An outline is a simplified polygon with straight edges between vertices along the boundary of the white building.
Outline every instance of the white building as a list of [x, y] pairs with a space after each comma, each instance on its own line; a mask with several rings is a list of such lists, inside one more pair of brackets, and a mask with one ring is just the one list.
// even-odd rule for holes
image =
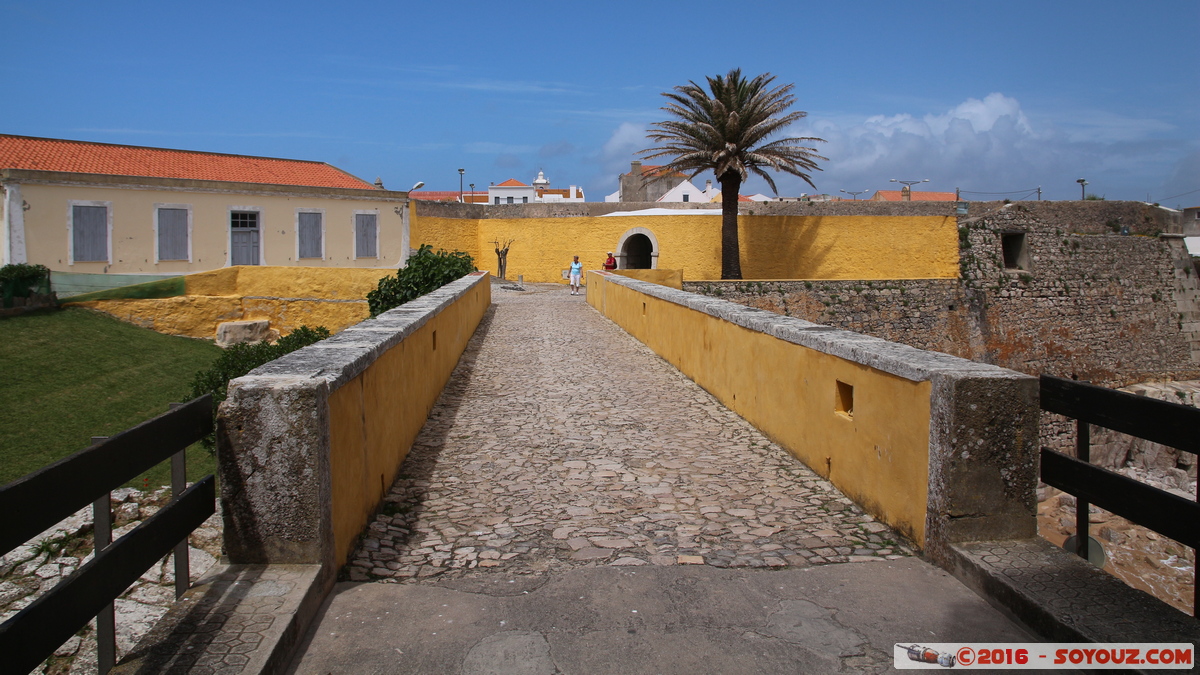
[[585, 202], [584, 190], [572, 184], [568, 189], [553, 189], [549, 187], [550, 181], [545, 177], [543, 172], [539, 171], [537, 178], [533, 181], [533, 185], [528, 185], [514, 179], [510, 179], [496, 185], [488, 186], [488, 203], [493, 205], [510, 204], [560, 202]]
[[713, 187], [711, 180], [707, 180], [705, 189], [701, 190], [689, 181], [685, 180], [669, 190], [656, 201], [660, 202], [687, 203], [707, 203], [720, 192]]

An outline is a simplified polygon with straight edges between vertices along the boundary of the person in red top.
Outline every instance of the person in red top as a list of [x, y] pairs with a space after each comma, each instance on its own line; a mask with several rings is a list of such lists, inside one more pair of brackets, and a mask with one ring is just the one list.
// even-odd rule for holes
[[604, 262], [603, 269], [608, 270], [614, 270], [617, 266], [617, 262], [613, 256], [612, 252], [609, 252], [606, 261]]

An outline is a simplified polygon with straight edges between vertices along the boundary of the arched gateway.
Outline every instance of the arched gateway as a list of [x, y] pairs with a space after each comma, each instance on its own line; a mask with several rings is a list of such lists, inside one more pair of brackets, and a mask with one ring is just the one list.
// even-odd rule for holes
[[656, 236], [648, 229], [641, 227], [636, 227], [627, 231], [621, 236], [617, 248], [618, 269], [656, 269], [659, 253], [659, 247]]

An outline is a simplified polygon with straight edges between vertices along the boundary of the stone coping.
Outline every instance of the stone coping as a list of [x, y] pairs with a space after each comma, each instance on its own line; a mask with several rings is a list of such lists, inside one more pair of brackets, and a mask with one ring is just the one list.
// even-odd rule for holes
[[622, 285], [654, 297], [704, 313], [754, 331], [764, 333], [785, 341], [806, 347], [912, 381], [926, 381], [940, 376], [1021, 379], [1030, 376], [993, 365], [978, 363], [939, 352], [926, 351], [879, 338], [819, 324], [715, 298], [604, 272], [595, 271], [608, 282]]
[[478, 284], [486, 282], [488, 272], [473, 272], [432, 292], [345, 329], [330, 338], [291, 353], [255, 369], [240, 379], [249, 382], [287, 378], [319, 379], [324, 381], [332, 392], [361, 374], [380, 357], [455, 302]]
[[1083, 559], [1038, 537], [1028, 539], [972, 542], [952, 545], [952, 564], [947, 568], [965, 584], [1048, 640], [1071, 643], [1200, 642], [1200, 622], [1149, 594], [1134, 588]]

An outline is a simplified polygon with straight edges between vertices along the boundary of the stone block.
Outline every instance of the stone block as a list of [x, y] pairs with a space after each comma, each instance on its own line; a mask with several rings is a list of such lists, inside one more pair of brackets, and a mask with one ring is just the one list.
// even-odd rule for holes
[[1007, 377], [1002, 371], [989, 375], [938, 374], [932, 378], [928, 508], [926, 516], [926, 551], [935, 560], [944, 564], [949, 543], [998, 539], [1022, 539], [1036, 535], [1036, 491], [1038, 483], [1039, 385], [1038, 379], [1009, 371]]
[[216, 344], [221, 347], [228, 347], [235, 344], [249, 344], [278, 339], [279, 332], [270, 328], [268, 320], [247, 320], [245, 321], [231, 321], [219, 323], [216, 332]]
[[219, 467], [226, 551], [231, 561], [254, 564], [332, 564], [331, 492], [329, 458], [329, 388], [324, 379], [301, 376], [247, 376], [231, 382], [227, 400], [221, 404], [218, 417]]

